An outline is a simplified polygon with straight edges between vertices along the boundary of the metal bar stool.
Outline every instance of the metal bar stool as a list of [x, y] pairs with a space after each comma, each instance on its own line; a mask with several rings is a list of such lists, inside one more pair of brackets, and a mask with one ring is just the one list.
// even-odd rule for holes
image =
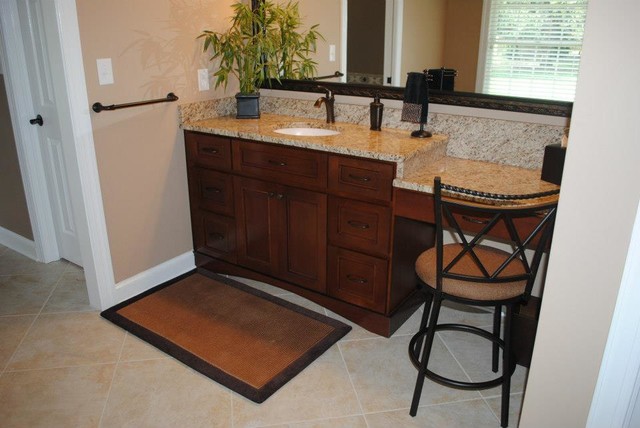
[[[516, 365], [511, 349], [510, 337], [511, 321], [514, 308], [528, 301], [544, 250], [549, 248], [557, 207], [557, 190], [526, 195], [504, 195], [480, 192], [441, 183], [440, 177], [435, 177], [434, 184], [436, 235], [436, 246], [422, 253], [416, 261], [416, 272], [419, 278], [419, 288], [423, 291], [426, 303], [419, 331], [412, 338], [409, 345], [409, 358], [419, 371], [409, 415], [416, 416], [425, 377], [445, 386], [461, 389], [477, 390], [502, 385], [501, 426], [508, 427], [509, 398], [511, 377]], [[471, 382], [447, 378], [428, 369], [431, 350], [436, 332], [446, 330], [474, 334], [492, 342], [492, 372], [498, 373], [500, 349], [502, 352], [502, 373], [496, 378], [478, 382]], [[493, 331], [462, 324], [438, 324], [441, 305], [445, 299], [469, 305], [494, 307]], [[508, 244], [512, 251], [495, 248], [486, 236], [493, 230], [509, 237]], [[454, 243], [444, 244], [442, 231], [448, 226], [454, 235]], [[501, 314], [505, 306], [504, 329], [501, 339]]]

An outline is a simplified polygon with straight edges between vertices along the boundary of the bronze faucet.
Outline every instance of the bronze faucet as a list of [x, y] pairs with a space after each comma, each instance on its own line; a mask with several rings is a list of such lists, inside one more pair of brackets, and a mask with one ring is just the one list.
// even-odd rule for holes
[[319, 108], [324, 102], [326, 109], [326, 123], [335, 123], [335, 115], [334, 106], [335, 100], [333, 92], [329, 89], [323, 86], [316, 87], [320, 90], [324, 90], [326, 95], [324, 97], [320, 97], [314, 104], [314, 107]]

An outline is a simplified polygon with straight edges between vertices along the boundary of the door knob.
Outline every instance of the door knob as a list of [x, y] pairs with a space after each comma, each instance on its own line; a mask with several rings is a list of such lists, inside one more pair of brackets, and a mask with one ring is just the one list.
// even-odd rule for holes
[[41, 115], [39, 113], [36, 117], [36, 118], [29, 120], [30, 124], [35, 125], [43, 126], [43, 119]]

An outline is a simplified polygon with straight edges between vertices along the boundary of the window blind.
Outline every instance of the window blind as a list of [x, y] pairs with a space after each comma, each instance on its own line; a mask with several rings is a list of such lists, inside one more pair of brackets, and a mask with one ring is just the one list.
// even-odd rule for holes
[[573, 101], [578, 72], [587, 6], [587, 0], [491, 0], [488, 21], [486, 61], [483, 88], [483, 93], [522, 97]]

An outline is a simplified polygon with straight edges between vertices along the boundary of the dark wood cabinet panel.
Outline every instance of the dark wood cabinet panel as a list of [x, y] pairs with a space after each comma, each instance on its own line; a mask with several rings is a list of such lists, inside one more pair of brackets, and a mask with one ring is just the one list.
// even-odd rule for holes
[[238, 259], [240, 264], [264, 273], [274, 274], [283, 279], [307, 288], [323, 292], [325, 288], [326, 270], [326, 219], [327, 203], [325, 194], [248, 178], [236, 177], [238, 235], [239, 239]]
[[389, 202], [392, 197], [392, 184], [395, 173], [395, 165], [386, 162], [360, 159], [333, 155], [329, 157], [329, 187], [330, 191], [343, 195], [352, 196], [358, 199], [368, 199]]
[[234, 197], [232, 176], [227, 173], [201, 168], [192, 168], [189, 172], [190, 190], [190, 197], [193, 208], [211, 211], [230, 216], [234, 216]]
[[284, 184], [322, 189], [326, 188], [327, 178], [327, 154], [302, 149], [278, 146], [241, 140], [236, 140], [233, 144], [233, 159], [234, 169], [243, 174]]
[[231, 157], [231, 139], [227, 137], [223, 137], [214, 135], [194, 132], [185, 132], [185, 140], [187, 155], [187, 160], [189, 164], [198, 166], [223, 170], [230, 170], [232, 166]]
[[329, 241], [334, 245], [345, 247], [384, 257], [388, 256], [390, 249], [391, 209], [387, 207], [338, 197], [330, 197], [329, 202], [328, 229]]
[[281, 228], [286, 244], [282, 246], [281, 267], [280, 271], [283, 278], [304, 287], [322, 292], [326, 292], [326, 249], [327, 195], [291, 187], [283, 187], [282, 207], [283, 211], [281, 218], [283, 222]]
[[278, 202], [275, 196], [280, 190], [279, 186], [273, 183], [238, 177], [234, 177], [235, 184], [238, 244], [238, 263], [264, 273], [275, 274], [279, 263], [278, 256], [278, 240], [280, 223], [279, 218]]
[[192, 224], [194, 244], [195, 250], [211, 256], [235, 263], [237, 260], [235, 219], [211, 213], [201, 211], [197, 211], [192, 214]]
[[330, 246], [328, 258], [328, 294], [347, 302], [385, 314], [388, 276], [388, 264], [387, 260], [336, 247]]

